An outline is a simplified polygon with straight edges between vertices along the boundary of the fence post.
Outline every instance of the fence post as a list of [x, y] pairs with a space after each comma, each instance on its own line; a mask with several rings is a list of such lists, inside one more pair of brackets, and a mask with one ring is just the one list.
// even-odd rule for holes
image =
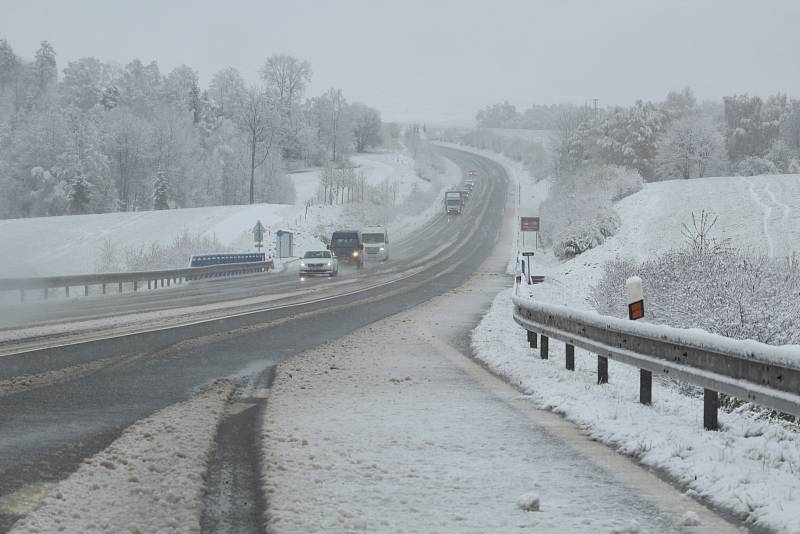
[[541, 335], [541, 339], [540, 358], [543, 359], [549, 359], [549, 340], [548, 336]]
[[575, 366], [574, 357], [574, 346], [571, 344], [566, 344], [566, 369], [569, 370], [574, 371]]
[[598, 377], [597, 384], [607, 384], [609, 379], [608, 374], [608, 358], [598, 355]]
[[708, 389], [704, 389], [704, 428], [707, 430], [713, 430], [715, 431], [719, 429], [718, 420], [719, 397], [718, 392]]
[[[638, 276], [627, 278], [625, 288], [628, 306], [628, 314], [630, 320], [638, 320], [644, 317], [644, 303], [642, 281]], [[642, 405], [652, 405], [652, 372], [644, 369], [640, 369], [640, 384], [639, 401]]]
[[529, 343], [530, 348], [537, 348], [538, 346], [537, 337], [537, 333], [532, 331], [527, 331], [527, 339]]
[[641, 404], [648, 405], [652, 405], [652, 372], [644, 369], [640, 369], [640, 391], [639, 400]]

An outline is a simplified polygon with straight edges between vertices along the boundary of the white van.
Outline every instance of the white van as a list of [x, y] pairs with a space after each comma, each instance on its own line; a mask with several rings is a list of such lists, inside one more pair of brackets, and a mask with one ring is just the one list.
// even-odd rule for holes
[[389, 240], [388, 233], [385, 227], [381, 226], [368, 226], [362, 229], [362, 241], [364, 245], [364, 252], [366, 261], [385, 261], [389, 259]]

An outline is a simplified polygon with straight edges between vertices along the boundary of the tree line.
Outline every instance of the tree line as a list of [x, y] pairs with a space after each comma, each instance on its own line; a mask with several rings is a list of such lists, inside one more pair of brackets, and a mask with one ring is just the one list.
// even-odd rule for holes
[[137, 58], [123, 66], [88, 57], [69, 62], [60, 72], [54, 47], [43, 41], [30, 62], [17, 55], [6, 40], [0, 40], [0, 191], [0, 218], [26, 217], [266, 202], [293, 202], [295, 190], [285, 171], [296, 167], [344, 164], [348, 155], [381, 145], [383, 127], [379, 111], [366, 105], [348, 102], [340, 89], [333, 88], [319, 96], [307, 98], [305, 93], [313, 75], [310, 63], [282, 53], [268, 57], [261, 68], [258, 84], [248, 84], [237, 69], [230, 67], [215, 73], [207, 87], [200, 87], [198, 72], [183, 64], [164, 75], [155, 61], [146, 64]]
[[551, 106], [533, 106], [521, 113], [508, 101], [479, 110], [476, 117], [479, 128], [516, 128], [533, 126], [552, 131], [552, 153], [551, 170], [553, 175], [574, 174], [593, 165], [616, 165], [636, 170], [646, 180], [652, 180], [727, 175], [750, 175], [800, 172], [800, 100], [791, 99], [785, 94], [776, 94], [765, 98], [744, 94], [735, 94], [718, 101], [698, 102], [691, 89], [687, 88], [681, 91], [672, 91], [660, 102], [637, 101], [630, 107], [596, 108], [566, 104]]

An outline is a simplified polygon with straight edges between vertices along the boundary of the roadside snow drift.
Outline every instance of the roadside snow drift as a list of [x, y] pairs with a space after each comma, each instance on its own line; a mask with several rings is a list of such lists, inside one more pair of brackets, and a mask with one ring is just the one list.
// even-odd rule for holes
[[190, 400], [168, 407], [132, 425], [106, 449], [83, 462], [77, 471], [51, 488], [36, 510], [16, 523], [12, 531], [17, 533], [60, 532], [200, 532], [200, 520], [204, 503], [205, 475], [208, 460], [213, 448], [215, 432], [226, 403], [235, 388], [231, 382], [220, 382], [208, 387]]

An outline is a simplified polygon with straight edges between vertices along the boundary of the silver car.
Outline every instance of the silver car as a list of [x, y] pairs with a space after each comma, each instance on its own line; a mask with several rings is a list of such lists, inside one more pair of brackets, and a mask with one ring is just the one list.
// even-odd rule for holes
[[327, 250], [316, 250], [314, 251], [307, 251], [301, 259], [299, 265], [299, 276], [303, 277], [311, 275], [326, 275], [332, 277], [338, 275], [338, 261], [335, 255]]

